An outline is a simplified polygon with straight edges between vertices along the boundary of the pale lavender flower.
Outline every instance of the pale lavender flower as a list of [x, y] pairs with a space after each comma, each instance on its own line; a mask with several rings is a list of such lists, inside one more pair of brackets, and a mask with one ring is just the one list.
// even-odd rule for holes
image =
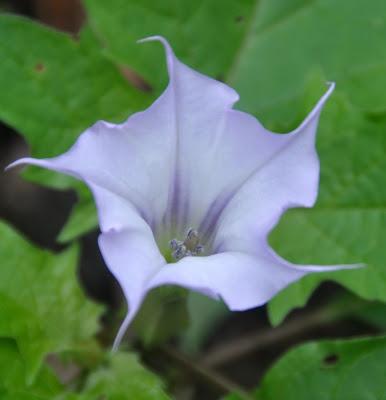
[[245, 310], [264, 304], [283, 288], [311, 272], [341, 269], [345, 266], [298, 266], [282, 259], [268, 245], [267, 236], [278, 221], [283, 212], [292, 207], [313, 207], [317, 197], [319, 173], [319, 163], [315, 147], [315, 135], [321, 109], [335, 87], [331, 83], [327, 91], [301, 125], [291, 133], [284, 135], [269, 132], [251, 115], [231, 109], [238, 98], [237, 92], [224, 84], [198, 73], [177, 60], [167, 42], [162, 37], [152, 37], [145, 40], [160, 40], [165, 47], [170, 81], [165, 91], [147, 110], [133, 115], [123, 124], [117, 125], [105, 122], [98, 122], [83, 133], [69, 151], [57, 157], [43, 160], [24, 158], [15, 162], [11, 166], [24, 163], [33, 164], [70, 175], [84, 181], [93, 193], [98, 209], [100, 228], [99, 246], [108, 267], [120, 284], [128, 303], [128, 313], [115, 340], [115, 348], [139, 308], [147, 292], [153, 288], [167, 284], [179, 285], [223, 300], [231, 310]]

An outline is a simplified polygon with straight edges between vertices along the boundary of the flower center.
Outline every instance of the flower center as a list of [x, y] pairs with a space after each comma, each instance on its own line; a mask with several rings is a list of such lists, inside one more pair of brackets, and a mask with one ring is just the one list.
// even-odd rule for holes
[[176, 239], [172, 239], [169, 243], [169, 245], [172, 251], [172, 257], [177, 261], [181, 259], [186, 256], [196, 256], [200, 254], [204, 251], [204, 247], [200, 243], [200, 238], [198, 232], [194, 228], [189, 228], [184, 241], [181, 241]]

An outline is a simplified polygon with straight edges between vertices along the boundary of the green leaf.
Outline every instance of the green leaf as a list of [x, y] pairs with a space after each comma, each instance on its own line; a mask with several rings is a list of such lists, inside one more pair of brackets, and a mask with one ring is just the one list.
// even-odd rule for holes
[[[145, 369], [138, 361], [135, 355], [128, 353], [115, 353], [110, 355], [105, 365], [90, 374], [86, 382], [79, 400], [91, 400], [103, 398], [114, 399], [156, 400], [168, 400], [169, 398], [164, 391], [164, 386], [160, 379], [152, 373]], [[79, 398], [74, 396], [74, 400]]]
[[0, 398], [10, 400], [52, 400], [62, 389], [57, 379], [51, 371], [47, 368], [43, 367], [32, 384], [26, 385], [26, 371], [22, 356], [19, 352], [15, 342], [10, 339], [0, 338]]
[[101, 399], [105, 397], [111, 399], [160, 400], [168, 400], [169, 398], [164, 391], [164, 385], [160, 379], [141, 365], [135, 355], [130, 353], [118, 353], [106, 355], [104, 362], [98, 366], [95, 370], [91, 371], [83, 383], [81, 390], [71, 392], [62, 386], [54, 374], [47, 366], [43, 365], [36, 376], [34, 382], [29, 384], [26, 383], [27, 371], [23, 358], [13, 340], [0, 338], [0, 398], [10, 400], [92, 400]]
[[386, 331], [386, 304], [378, 302], [372, 302], [360, 312], [356, 313], [356, 317], [359, 317], [363, 321], [368, 324], [373, 326], [382, 331]]
[[[2, 14], [0, 18], [0, 76], [0, 119], [20, 132], [28, 142], [33, 156], [44, 158], [57, 155], [67, 150], [75, 141], [79, 134], [98, 120], [102, 119], [115, 122], [120, 122], [127, 118], [132, 112], [144, 107], [148, 102], [148, 96], [133, 88], [123, 76], [118, 67], [104, 57], [99, 46], [86, 28], [78, 41], [72, 37], [19, 17]], [[43, 184], [61, 188], [73, 187], [80, 188], [81, 184], [68, 177], [39, 168], [29, 168], [28, 178]], [[74, 233], [73, 224], [63, 236], [67, 239], [72, 235], [85, 231], [95, 224], [91, 217], [84, 221], [80, 221], [78, 216], [78, 222], [82, 223]], [[81, 198], [83, 208], [91, 209], [85, 203], [90, 201], [90, 197]], [[79, 190], [79, 195], [83, 194], [85, 190]]]
[[285, 108], [293, 110], [293, 100], [300, 93], [310, 70], [319, 69], [328, 80], [335, 80], [354, 103], [369, 111], [386, 111], [386, 97], [382, 83], [386, 83], [386, 50], [383, 44], [386, 37], [386, 25], [384, 21], [386, 6], [382, 0], [357, 1], [354, 6], [350, 0], [344, 0], [337, 3], [332, 0], [317, 1], [301, 0], [246, 0], [238, 2], [214, 0], [194, 2], [187, 4], [172, 0], [157, 4], [148, 0], [132, 2], [117, 0], [107, 3], [101, 0], [86, 0], [86, 6], [91, 26], [106, 47], [106, 55], [117, 62], [131, 67], [137, 71], [158, 90], [165, 84], [165, 73], [154, 60], [161, 59], [161, 48], [157, 53], [147, 45], [137, 47], [135, 40], [155, 34], [163, 35], [170, 40], [178, 56], [192, 67], [214, 77], [221, 77], [236, 87], [241, 95], [240, 108], [257, 114], [266, 120], [273, 116], [277, 118]]
[[382, 0], [359, 0], [354, 3], [349, 0], [336, 1], [332, 0], [261, 0], [256, 2], [257, 7], [236, 57], [230, 67], [227, 79], [241, 94], [240, 108], [256, 114], [265, 120], [276, 116], [276, 120], [280, 119], [281, 112], [288, 107], [293, 110], [294, 106], [289, 100], [294, 99], [302, 88], [306, 78], [312, 69], [320, 69], [329, 81], [335, 81], [353, 103], [366, 110], [380, 112], [386, 110], [386, 94], [383, 88], [386, 84], [386, 25], [384, 16], [386, 12], [386, 3]]
[[315, 208], [308, 210], [294, 210], [287, 212], [271, 236], [271, 242], [281, 255], [297, 263], [339, 264], [344, 263], [366, 263], [365, 269], [330, 273], [312, 274], [286, 289], [269, 303], [270, 320], [275, 324], [279, 323], [292, 308], [304, 305], [312, 292], [322, 280], [331, 279], [343, 285], [366, 299], [386, 301], [386, 267], [384, 261], [386, 257], [386, 249], [383, 245], [386, 227], [386, 188], [383, 183], [386, 160], [384, 156], [386, 152], [385, 117], [370, 120], [362, 115], [341, 96], [337, 93], [332, 99], [321, 118], [318, 147], [321, 158], [321, 182], [319, 199]]
[[148, 44], [137, 45], [136, 40], [153, 35], [162, 35], [169, 39], [178, 57], [190, 66], [214, 77], [221, 77], [239, 49], [242, 38], [247, 28], [254, 2], [253, 0], [234, 1], [230, 0], [202, 0], [191, 2], [184, 2], [173, 0], [158, 2], [150, 0], [129, 1], [123, 0], [112, 0], [108, 2], [101, 0], [86, 0], [85, 3], [91, 25], [103, 44], [106, 48], [106, 54], [112, 59], [119, 63], [133, 68], [158, 91], [165, 86], [166, 80], [165, 68], [160, 67], [164, 58], [161, 46], [157, 48]]
[[379, 338], [332, 341], [324, 341], [306, 344], [290, 351], [276, 363], [264, 378], [256, 394], [256, 399], [273, 400], [279, 399], [294, 400], [310, 399], [317, 400], [362, 400], [367, 399], [384, 400], [386, 392], [386, 375], [384, 367], [386, 360], [386, 337]]
[[[384, 366], [386, 361], [386, 337], [348, 340], [312, 342], [292, 349], [279, 360], [266, 374], [258, 388], [249, 398], [259, 400], [276, 400], [280, 399], [291, 400], [366, 400], [384, 400], [386, 392], [386, 378]], [[242, 400], [242, 397], [231, 393], [225, 400]]]
[[23, 134], [30, 145], [32, 154], [37, 157], [46, 157], [58, 155], [72, 145], [80, 133], [99, 119], [105, 119], [111, 121], [121, 121], [144, 103], [144, 95], [132, 87], [123, 77], [116, 66], [109, 62], [102, 56], [99, 48], [86, 31], [78, 41], [66, 34], [55, 31], [25, 19], [9, 15], [0, 15], [0, 52], [1, 56], [0, 73], [2, 90], [0, 96], [0, 118]]
[[43, 358], [49, 352], [80, 349], [90, 341], [98, 329], [98, 319], [102, 308], [87, 300], [80, 288], [76, 278], [76, 265], [78, 257], [77, 247], [73, 247], [57, 255], [38, 249], [23, 239], [9, 227], [0, 222], [0, 253], [3, 257], [0, 272], [0, 337], [6, 337], [15, 339], [26, 364], [29, 380], [32, 380], [40, 366]]

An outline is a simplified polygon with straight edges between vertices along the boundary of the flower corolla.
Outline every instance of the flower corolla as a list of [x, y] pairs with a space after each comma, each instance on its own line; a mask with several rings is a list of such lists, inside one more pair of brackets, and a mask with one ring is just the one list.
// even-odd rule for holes
[[170, 81], [164, 93], [146, 110], [132, 115], [126, 122], [117, 125], [101, 121], [86, 130], [67, 152], [54, 158], [44, 159], [23, 158], [12, 164], [33, 164], [73, 176], [85, 182], [92, 192], [97, 205], [100, 227], [99, 245], [106, 264], [118, 281], [128, 302], [128, 313], [120, 329], [115, 342], [117, 346], [148, 291], [165, 284], [179, 285], [224, 301], [231, 310], [245, 310], [264, 304], [283, 288], [309, 273], [343, 268], [347, 266], [294, 265], [278, 256], [268, 244], [267, 236], [284, 212], [290, 207], [313, 207], [317, 197], [319, 176], [319, 162], [315, 147], [315, 138], [320, 112], [334, 88], [332, 84], [300, 126], [289, 134], [278, 134], [268, 131], [252, 116], [232, 108], [239, 95], [226, 85], [192, 70], [177, 59], [167, 41], [160, 37], [152, 37], [145, 40], [160, 40], [165, 47]]

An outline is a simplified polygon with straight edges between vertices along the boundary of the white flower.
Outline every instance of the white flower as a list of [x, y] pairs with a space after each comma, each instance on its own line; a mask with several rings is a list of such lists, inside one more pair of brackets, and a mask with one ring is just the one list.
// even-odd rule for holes
[[253, 116], [231, 109], [239, 97], [236, 92], [224, 84], [202, 75], [186, 66], [176, 59], [168, 43], [162, 37], [153, 37], [145, 40], [159, 40], [165, 45], [170, 81], [167, 89], [147, 110], [133, 115], [120, 126], [100, 121], [83, 133], [69, 151], [55, 158], [41, 160], [26, 158], [17, 161], [11, 166], [23, 163], [34, 164], [70, 175], [84, 181], [92, 191], [97, 205], [101, 232], [99, 246], [108, 267], [120, 283], [128, 303], [129, 310], [115, 341], [115, 347], [119, 344], [124, 332], [139, 308], [147, 292], [153, 288], [167, 284], [180, 285], [223, 300], [231, 310], [244, 310], [264, 304], [283, 288], [310, 272], [340, 269], [345, 267], [298, 266], [283, 260], [268, 245], [267, 236], [285, 210], [292, 207], [313, 207], [317, 197], [319, 174], [319, 163], [315, 148], [315, 135], [321, 109], [334, 88], [333, 83], [304, 121], [295, 131], [285, 135], [268, 132]]

